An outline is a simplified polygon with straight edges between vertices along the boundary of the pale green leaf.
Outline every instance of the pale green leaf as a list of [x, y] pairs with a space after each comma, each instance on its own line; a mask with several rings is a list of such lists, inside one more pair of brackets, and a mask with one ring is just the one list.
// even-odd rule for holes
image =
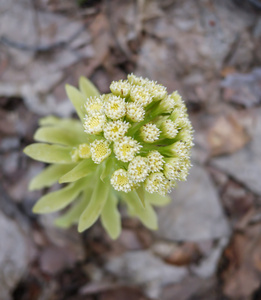
[[62, 209], [72, 202], [80, 193], [83, 190], [85, 182], [84, 180], [79, 180], [78, 182], [72, 183], [67, 186], [66, 187], [54, 192], [48, 194], [40, 198], [33, 208], [33, 212], [41, 214], [54, 212]]
[[157, 193], [152, 193], [145, 192], [145, 197], [146, 201], [150, 202], [152, 205], [159, 206], [164, 206], [168, 204], [171, 200], [172, 199], [168, 196], [164, 196], [160, 195]]
[[93, 172], [94, 172], [97, 166], [91, 159], [85, 159], [79, 163], [71, 170], [67, 173], [62, 176], [59, 180], [59, 183], [62, 183], [73, 182], [88, 175]]
[[107, 177], [112, 174], [115, 168], [115, 163], [114, 159], [110, 157], [110, 159], [107, 159], [105, 163], [104, 164], [100, 177], [100, 179], [104, 182]]
[[32, 179], [29, 185], [29, 190], [33, 190], [40, 189], [45, 187], [49, 187], [59, 180], [59, 178], [64, 174], [68, 172], [73, 168], [75, 167], [75, 164], [62, 164], [58, 165], [54, 164], [55, 165], [51, 165], [46, 168], [40, 173]]
[[51, 125], [55, 125], [59, 123], [62, 119], [52, 115], [51, 115], [44, 117], [39, 120], [39, 125], [42, 126]]
[[39, 121], [39, 125], [42, 126], [54, 126], [66, 128], [77, 127], [77, 129], [83, 131], [83, 127], [81, 122], [77, 119], [69, 118], [61, 118], [54, 116], [51, 115], [40, 119]]
[[76, 110], [78, 115], [82, 122], [83, 122], [84, 116], [85, 116], [84, 109], [84, 105], [86, 101], [86, 97], [78, 90], [74, 87], [70, 85], [66, 84], [65, 89], [66, 87], [66, 92], [69, 99], [70, 99]]
[[60, 227], [64, 228], [68, 228], [72, 225], [78, 222], [80, 216], [88, 204], [90, 200], [93, 189], [90, 187], [84, 190], [82, 197], [81, 195], [81, 199], [79, 199], [77, 203], [73, 204], [73, 206], [65, 213], [60, 217], [55, 220], [55, 224]]
[[143, 207], [145, 208], [146, 205], [145, 200], [145, 193], [144, 186], [142, 185], [136, 189], [136, 192], [140, 200]]
[[108, 196], [110, 189], [110, 184], [108, 183], [103, 183], [98, 177], [95, 185], [94, 190], [89, 204], [84, 211], [80, 217], [78, 228], [78, 232], [82, 232], [87, 229], [94, 224], [94, 223], [98, 218], [108, 198]]
[[112, 239], [116, 239], [120, 235], [121, 229], [121, 219], [120, 214], [117, 208], [117, 204], [118, 202], [117, 198], [113, 192], [112, 191], [109, 195], [108, 199], [105, 204], [101, 214], [101, 221], [103, 226], [108, 233]]
[[86, 78], [82, 76], [81, 76], [79, 80], [79, 86], [80, 90], [86, 97], [87, 98], [97, 96], [101, 95], [100, 94], [98, 90], [92, 82]]
[[[37, 141], [51, 143], [60, 144], [62, 145], [75, 146], [79, 144], [84, 142], [78, 134], [78, 130], [73, 127], [71, 127], [67, 129], [65, 129], [61, 127], [53, 127], [50, 126], [46, 127], [42, 127], [37, 130], [33, 138]], [[85, 143], [87, 140], [86, 138]]]
[[157, 216], [153, 208], [150, 204], [151, 203], [146, 203], [146, 208], [142, 207], [140, 200], [136, 192], [131, 191], [133, 192], [125, 193], [120, 193], [121, 197], [126, 203], [128, 207], [130, 214], [131, 214], [139, 218], [143, 224], [147, 227], [152, 230], [156, 230], [158, 227]]
[[41, 143], [36, 143], [28, 146], [24, 149], [24, 153], [30, 157], [36, 160], [48, 163], [67, 164], [72, 163], [72, 161], [70, 153], [72, 149], [71, 147], [67, 147], [56, 145], [52, 145]]

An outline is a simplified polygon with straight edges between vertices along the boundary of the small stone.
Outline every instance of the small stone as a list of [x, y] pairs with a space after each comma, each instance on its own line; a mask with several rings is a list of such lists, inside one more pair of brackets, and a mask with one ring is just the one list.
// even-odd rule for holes
[[1, 299], [7, 300], [11, 299], [11, 292], [21, 278], [25, 272], [28, 265], [29, 260], [28, 253], [29, 248], [23, 233], [15, 222], [7, 218], [4, 214], [0, 212], [0, 273], [0, 291]]
[[218, 158], [212, 159], [211, 164], [222, 171], [231, 176], [241, 183], [249, 188], [253, 192], [261, 196], [261, 186], [260, 182], [261, 174], [261, 117], [261, 108], [255, 111], [257, 117], [253, 117], [252, 132], [252, 141], [243, 149], [229, 156], [225, 156]]
[[196, 241], [215, 238], [226, 237], [230, 235], [230, 230], [225, 215], [219, 202], [217, 193], [208, 173], [201, 166], [194, 165], [186, 183], [179, 183], [176, 189], [171, 194], [173, 200], [170, 204], [163, 208], [159, 209], [159, 230], [157, 234], [162, 238], [169, 239], [173, 241]]
[[149, 251], [134, 251], [132, 252], [125, 252], [123, 255], [110, 259], [105, 266], [106, 270], [115, 275], [128, 285], [132, 284], [139, 285], [143, 286], [146, 290], [147, 295], [154, 298], [159, 297], [161, 289], [164, 285], [181, 281], [188, 273], [187, 269], [183, 267], [178, 267], [170, 266], [162, 261], [161, 259], [155, 256]]

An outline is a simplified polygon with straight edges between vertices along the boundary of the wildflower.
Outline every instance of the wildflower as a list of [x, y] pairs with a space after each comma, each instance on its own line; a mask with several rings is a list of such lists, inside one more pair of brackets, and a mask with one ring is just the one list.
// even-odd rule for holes
[[102, 139], [100, 140], [96, 140], [90, 144], [90, 148], [92, 160], [97, 164], [99, 164], [107, 158], [111, 154], [111, 150], [109, 146], [111, 144], [106, 140]]
[[181, 172], [182, 172], [183, 162], [177, 157], [175, 158], [170, 158], [166, 159], [166, 162], [164, 166], [164, 175], [165, 175], [167, 179], [172, 180], [179, 180]]
[[163, 169], [164, 161], [164, 156], [160, 154], [161, 153], [156, 150], [152, 150], [154, 151], [150, 151], [147, 156], [148, 162], [150, 169], [151, 172], [159, 172]]
[[163, 99], [167, 96], [167, 92], [166, 87], [165, 87], [162, 85], [155, 83], [157, 82], [151, 81], [147, 84], [147, 87], [149, 91], [152, 95], [152, 97], [154, 101], [158, 101]]
[[128, 168], [128, 172], [129, 176], [135, 183], [142, 182], [144, 181], [149, 173], [150, 168], [148, 163], [148, 159], [144, 157], [138, 156], [136, 156], [129, 164]]
[[113, 81], [110, 86], [110, 89], [114, 95], [119, 96], [123, 98], [128, 97], [130, 93], [131, 85], [132, 84], [129, 84], [127, 80], [123, 81], [122, 80], [118, 81]]
[[148, 143], [152, 143], [159, 139], [160, 133], [160, 131], [155, 124], [149, 123], [148, 123], [143, 126], [142, 126], [140, 131], [140, 135], [143, 141]]
[[132, 73], [127, 76], [129, 83], [131, 83], [133, 85], [140, 85], [142, 86], [146, 85], [146, 84], [149, 80], [146, 78], [136, 76]]
[[151, 95], [147, 89], [141, 86], [136, 86], [131, 89], [131, 91], [130, 96], [133, 102], [137, 103], [143, 106], [144, 107], [148, 106], [153, 100]]
[[132, 160], [139, 151], [141, 149], [141, 145], [134, 139], [130, 137], [125, 136], [125, 137], [120, 140], [121, 141], [116, 141], [114, 144], [114, 152], [117, 159], [124, 162], [128, 162]]
[[171, 139], [175, 138], [178, 132], [178, 127], [177, 123], [174, 122], [169, 119], [167, 119], [161, 123], [161, 127], [160, 127], [163, 136], [169, 139]]
[[161, 193], [164, 191], [168, 182], [163, 173], [161, 172], [156, 172], [150, 174], [145, 181], [145, 188], [147, 192], [152, 193], [160, 192]]
[[176, 186], [176, 182], [186, 180], [191, 165], [190, 160], [190, 152], [193, 145], [193, 130], [189, 120], [185, 104], [177, 91], [169, 95], [166, 88], [157, 82], [130, 74], [126, 80], [115, 81], [110, 84], [111, 93], [100, 95], [95, 87], [86, 79], [81, 77], [79, 83], [80, 90], [67, 85], [66, 90], [81, 120], [63, 119], [52, 117], [43, 118], [40, 122], [41, 127], [34, 136], [38, 143], [32, 144], [25, 148], [24, 152], [32, 158], [51, 164], [41, 173], [34, 178], [30, 185], [31, 189], [50, 187], [56, 182], [65, 184], [60, 190], [44, 195], [36, 204], [33, 209], [35, 213], [49, 213], [67, 208], [63, 215], [56, 220], [56, 225], [66, 228], [78, 221], [78, 231], [86, 230], [100, 217], [102, 225], [113, 239], [119, 236], [121, 228], [120, 216], [117, 206], [120, 199], [125, 203], [130, 214], [137, 217], [149, 228], [157, 229], [157, 220], [152, 205], [163, 205], [170, 201], [165, 195]]
[[123, 137], [126, 133], [130, 126], [129, 122], [118, 120], [116, 121], [111, 121], [106, 124], [104, 130], [104, 136], [107, 140], [112, 141], [116, 141]]
[[87, 117], [86, 115], [85, 121], [83, 125], [84, 128], [86, 133], [91, 134], [97, 134], [101, 133], [106, 122], [106, 118], [104, 114], [97, 112], [96, 112]]
[[161, 100], [156, 110], [156, 111], [159, 115], [160, 112], [160, 114], [165, 113], [171, 113], [173, 110], [175, 106], [175, 99], [174, 99], [170, 96], [165, 97], [162, 101]]
[[188, 157], [189, 153], [189, 150], [184, 142], [178, 141], [168, 146], [160, 148], [159, 150], [161, 154], [168, 156], [170, 156], [179, 157], [183, 159]]
[[131, 103], [127, 103], [127, 112], [126, 114], [127, 118], [133, 122], [140, 122], [144, 120], [145, 112], [145, 110], [141, 104], [134, 102], [129, 102]]
[[131, 191], [133, 184], [133, 183], [129, 177], [127, 171], [123, 169], [118, 169], [113, 173], [110, 181], [112, 185], [115, 190], [120, 191], [126, 192], [126, 193]]
[[116, 120], [121, 118], [125, 116], [126, 112], [126, 104], [124, 100], [124, 99], [121, 98], [116, 96], [111, 96], [105, 103], [105, 113], [107, 117], [113, 120]]
[[88, 98], [84, 106], [87, 113], [88, 114], [92, 114], [96, 112], [101, 113], [103, 112], [103, 100], [99, 97], [91, 97], [89, 98]]

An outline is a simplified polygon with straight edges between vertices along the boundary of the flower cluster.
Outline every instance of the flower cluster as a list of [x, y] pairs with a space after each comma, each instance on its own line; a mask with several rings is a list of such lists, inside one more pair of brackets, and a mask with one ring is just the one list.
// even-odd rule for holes
[[[42, 127], [35, 133], [35, 139], [46, 144], [34, 144], [27, 147], [25, 153], [35, 159], [53, 164], [34, 179], [31, 184], [32, 189], [52, 185], [57, 179], [61, 183], [70, 183], [67, 187], [50, 194], [58, 197], [54, 205], [46, 194], [35, 206], [34, 211], [40, 213], [50, 212], [61, 209], [69, 204], [76, 198], [81, 196], [77, 205], [73, 205], [69, 211], [57, 221], [58, 225], [67, 227], [79, 219], [79, 231], [83, 231], [92, 225], [100, 215], [103, 225], [114, 239], [119, 233], [119, 224], [113, 218], [119, 219], [117, 208], [117, 203], [119, 198], [126, 202], [130, 213], [140, 218], [144, 224], [153, 229], [157, 226], [141, 212], [152, 204], [161, 205], [168, 201], [167, 193], [175, 186], [177, 181], [185, 181], [191, 166], [190, 159], [190, 150], [193, 145], [192, 128], [183, 100], [177, 92], [168, 95], [166, 88], [154, 81], [131, 74], [126, 80], [115, 81], [110, 84], [111, 94], [99, 95], [95, 87], [84, 78], [80, 78], [80, 91], [67, 85], [67, 93], [74, 105], [82, 122], [70, 119], [63, 120], [52, 117], [46, 118], [41, 121]], [[59, 202], [59, 196], [67, 193], [66, 199]], [[154, 218], [153, 212], [150, 218]]]

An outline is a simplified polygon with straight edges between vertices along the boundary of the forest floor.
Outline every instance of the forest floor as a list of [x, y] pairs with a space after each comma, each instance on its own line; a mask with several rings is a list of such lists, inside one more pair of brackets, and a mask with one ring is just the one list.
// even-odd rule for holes
[[[0, 0], [0, 263], [0, 300], [150, 300], [196, 300], [261, 300], [261, 45], [261, 2], [257, 0], [232, 1], [190, 0], [133, 0], [127, 1], [71, 0]], [[49, 114], [65, 117], [74, 115], [74, 110], [65, 93], [65, 82], [76, 86], [80, 75], [90, 78], [102, 93], [108, 92], [111, 80], [123, 79], [131, 72], [157, 81], [168, 87], [169, 92], [178, 89], [185, 100], [195, 132], [195, 145], [192, 156], [193, 166], [187, 181], [170, 194], [174, 201], [166, 207], [158, 209], [159, 231], [152, 232], [144, 227], [138, 220], [124, 216], [122, 221], [123, 231], [118, 240], [112, 241], [103, 230], [99, 222], [81, 235], [76, 229], [62, 230], [53, 226], [54, 215], [36, 216], [30, 211], [35, 202], [45, 191], [28, 192], [28, 184], [31, 178], [42, 170], [44, 165], [27, 158], [22, 151], [25, 146], [31, 143], [40, 118]]]

